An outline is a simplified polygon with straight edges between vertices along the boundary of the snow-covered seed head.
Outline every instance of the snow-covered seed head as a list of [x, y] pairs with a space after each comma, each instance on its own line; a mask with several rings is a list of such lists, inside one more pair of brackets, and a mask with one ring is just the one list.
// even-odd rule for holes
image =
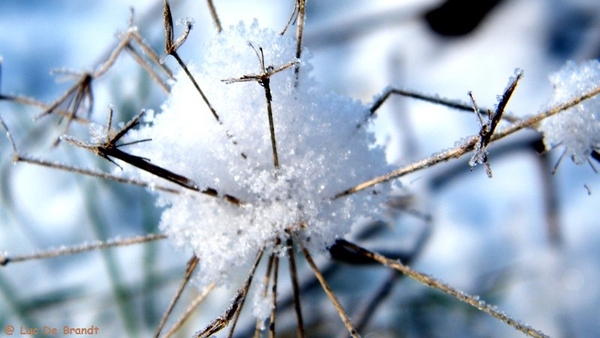
[[[563, 112], [545, 119], [540, 124], [539, 130], [543, 132], [545, 145], [548, 150], [558, 146], [563, 146], [565, 150], [565, 155], [571, 157], [575, 163], [580, 164], [587, 162], [592, 150], [600, 148], [600, 98], [596, 96]], [[562, 104], [595, 88], [600, 86], [600, 63], [596, 60], [590, 60], [579, 64], [570, 61], [556, 73], [550, 76], [550, 80], [554, 87], [554, 93], [550, 102], [550, 106]]]
[[[272, 75], [269, 82], [272, 96], [272, 109], [279, 161], [279, 168], [274, 166], [264, 86], [254, 81], [226, 83], [222, 80], [262, 73], [261, 62], [253, 49], [263, 48], [265, 67], [276, 69], [294, 60], [296, 42], [292, 39], [258, 27], [256, 22], [249, 27], [241, 24], [221, 33], [206, 45], [206, 56], [202, 63], [188, 65], [220, 118], [217, 122], [184, 72], [177, 75], [170, 94], [160, 113], [147, 115], [144, 126], [128, 135], [133, 139], [150, 138], [154, 141], [132, 145], [133, 154], [150, 158], [153, 163], [191, 179], [203, 188], [212, 188], [222, 195], [234, 196], [242, 202], [237, 205], [226, 200], [192, 192], [177, 194], [159, 192], [159, 203], [166, 206], [159, 226], [181, 246], [191, 247], [200, 259], [200, 275], [203, 282], [223, 280], [233, 270], [252, 261], [259, 249], [273, 247], [278, 237], [282, 242], [291, 235], [313, 251], [323, 251], [337, 239], [348, 233], [352, 225], [364, 217], [376, 217], [390, 187], [384, 184], [377, 187], [378, 195], [368, 190], [333, 200], [336, 194], [364, 181], [390, 171], [383, 148], [375, 145], [374, 136], [364, 127], [356, 128], [363, 124], [369, 113], [368, 108], [359, 102], [336, 94], [321, 91], [310, 74], [308, 59], [298, 60], [299, 74], [295, 75], [294, 66]], [[146, 180], [158, 180], [145, 175]]]

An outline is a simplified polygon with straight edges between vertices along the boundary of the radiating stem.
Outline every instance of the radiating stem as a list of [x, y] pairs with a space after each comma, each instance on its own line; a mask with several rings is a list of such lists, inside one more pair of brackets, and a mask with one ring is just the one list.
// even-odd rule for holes
[[131, 238], [111, 240], [89, 244], [67, 247], [63, 247], [59, 249], [44, 251], [32, 254], [14, 256], [0, 255], [0, 266], [4, 266], [10, 263], [14, 263], [38, 259], [44, 259], [87, 252], [96, 250], [133, 245], [143, 243], [159, 240], [166, 239], [168, 235], [162, 234], [150, 234], [148, 235], [131, 237]]
[[297, 334], [298, 338], [304, 338], [304, 327], [301, 308], [300, 297], [300, 290], [298, 281], [298, 277], [296, 263], [295, 254], [293, 246], [293, 242], [290, 238], [287, 241], [287, 251], [289, 260], [289, 264], [290, 274], [292, 285], [294, 306], [296, 315], [297, 323]]
[[197, 307], [215, 287], [215, 283], [213, 282], [208, 285], [196, 299], [188, 306], [186, 310], [183, 314], [177, 321], [165, 334], [164, 338], [168, 338], [178, 331], [183, 325], [185, 321], [189, 318], [191, 314]]
[[162, 330], [172, 311], [180, 298], [180, 297], [191, 277], [199, 261], [198, 257], [194, 254], [188, 262], [185, 274], [178, 289], [162, 317], [154, 336], [155, 338], [159, 337]]
[[475, 297], [467, 294], [447, 284], [416, 271], [397, 260], [391, 260], [379, 254], [370, 251], [350, 242], [344, 241], [346, 246], [365, 256], [375, 260], [386, 266], [401, 272], [413, 279], [425, 285], [443, 292], [484, 312], [496, 318], [522, 332], [532, 337], [540, 338], [544, 337], [548, 337], [543, 333], [529, 326], [519, 322], [500, 311], [493, 306], [489, 305]]
[[352, 337], [360, 337], [359, 333], [355, 329], [349, 317], [337, 299], [337, 298], [326, 281], [318, 268], [312, 259], [310, 254], [307, 249], [303, 247], [301, 243], [299, 243], [302, 251], [307, 261], [310, 266], [323, 289], [336, 309], [345, 326]]
[[[361, 183], [351, 188], [337, 194], [332, 198], [335, 199], [355, 193], [384, 182], [401, 177], [405, 175], [434, 165], [454, 158], [458, 158], [473, 150], [478, 142], [479, 137], [471, 137], [462, 144], [450, 149], [418, 161], [386, 174]], [[490, 139], [490, 143], [497, 141], [522, 129], [536, 126], [534, 125], [546, 118], [572, 107], [582, 102], [599, 94], [600, 92], [600, 86], [578, 97], [526, 119], [520, 120], [513, 123], [507, 127], [493, 134]]]

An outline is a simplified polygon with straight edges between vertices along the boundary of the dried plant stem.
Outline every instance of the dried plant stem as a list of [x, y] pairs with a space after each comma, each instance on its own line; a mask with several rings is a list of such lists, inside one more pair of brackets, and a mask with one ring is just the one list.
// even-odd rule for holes
[[163, 328], [171, 314], [174, 308], [181, 296], [185, 288], [191, 277], [193, 272], [197, 266], [199, 260], [197, 256], [193, 255], [189, 261], [188, 260], [186, 271], [184, 276], [179, 287], [170, 303], [162, 317], [160, 322], [155, 332], [154, 338], [158, 338]]
[[143, 243], [166, 239], [168, 235], [162, 234], [150, 234], [148, 235], [131, 237], [124, 239], [114, 239], [103, 242], [99, 242], [68, 247], [64, 247], [57, 249], [49, 250], [27, 255], [10, 256], [6, 255], [0, 255], [0, 266], [5, 266], [9, 263], [14, 263], [39, 259], [46, 259], [55, 257], [75, 254], [97, 250], [105, 249], [109, 248], [126, 246]]
[[301, 308], [300, 297], [300, 290], [298, 280], [298, 276], [296, 264], [296, 260], [293, 245], [293, 241], [290, 239], [288, 239], [286, 248], [288, 256], [291, 281], [293, 293], [294, 309], [295, 309], [297, 324], [297, 334], [298, 338], [304, 338], [304, 327]]
[[161, 60], [158, 54], [152, 48], [137, 32], [138, 31], [134, 31], [129, 34], [129, 38], [133, 39], [140, 47], [145, 54], [150, 58], [152, 62], [160, 68], [170, 79], [174, 79], [173, 73]]
[[164, 92], [168, 94], [170, 92], [170, 88], [167, 84], [156, 72], [143, 58], [138, 51], [133, 48], [129, 43], [126, 47], [126, 49], [137, 63], [141, 65], [142, 67], [148, 74], [161, 88]]
[[[268, 292], [268, 288], [274, 263], [275, 257], [274, 253], [273, 255], [272, 253], [269, 257], [263, 283], [264, 283], [264, 287], [262, 291], [262, 297], [266, 299]], [[263, 319], [261, 318], [257, 318], [255, 326], [254, 334], [254, 338], [259, 338], [261, 334], [261, 332], [263, 325]]]
[[13, 162], [22, 162], [41, 166], [75, 173], [93, 177], [100, 178], [117, 182], [143, 187], [151, 187], [154, 189], [172, 193], [180, 193], [180, 190], [163, 186], [151, 184], [147, 182], [125, 177], [121, 177], [100, 171], [69, 166], [55, 162], [39, 159], [32, 158], [24, 155], [17, 154], [13, 156]]
[[[479, 141], [479, 136], [472, 136], [466, 140], [463, 144], [413, 163], [396, 170], [389, 173], [359, 184], [345, 191], [339, 193], [332, 198], [335, 199], [355, 193], [373, 186], [377, 184], [389, 181], [403, 176], [408, 174], [454, 158], [458, 158], [473, 150]], [[546, 118], [572, 107], [588, 99], [600, 94], [600, 86], [578, 97], [526, 119], [517, 121], [493, 134], [490, 138], [489, 143], [495, 142], [524, 128], [533, 127], [539, 122]]]
[[[382, 105], [392, 94], [413, 98], [431, 103], [445, 106], [449, 108], [460, 110], [468, 112], [473, 111], [473, 106], [459, 102], [441, 98], [435, 95], [429, 95], [412, 91], [407, 89], [393, 88], [387, 88], [381, 96], [371, 104], [370, 109], [369, 108], [370, 113], [369, 117], [372, 117]], [[509, 122], [514, 122], [518, 120], [518, 118], [504, 113], [503, 119]], [[476, 111], [481, 115], [488, 115], [488, 110], [483, 108], [478, 108]]]
[[271, 143], [274, 167], [277, 169], [279, 168], [279, 163], [276, 140], [274, 122], [271, 101], [272, 103], [272, 96], [270, 86], [270, 77], [275, 74], [291, 67], [297, 64], [297, 61], [291, 61], [276, 69], [272, 67], [265, 67], [263, 47], [259, 47], [258, 52], [252, 44], [250, 44], [259, 59], [261, 68], [261, 74], [256, 74], [244, 75], [239, 78], [224, 79], [223, 82], [230, 84], [236, 82], [242, 82], [255, 81], [259, 83], [264, 89], [266, 101]]
[[274, 264], [273, 273], [272, 286], [271, 290], [272, 302], [271, 312], [270, 316], [269, 335], [270, 338], [275, 338], [275, 331], [276, 333], [275, 326], [277, 306], [277, 287], [278, 281], [279, 261], [279, 257], [275, 253], [274, 258], [273, 266]]
[[210, 187], [201, 188], [196, 182], [186, 177], [159, 166], [152, 163], [146, 158], [130, 154], [120, 150], [120, 147], [149, 140], [140, 140], [124, 144], [117, 144], [118, 141], [131, 129], [138, 124], [139, 120], [145, 111], [143, 110], [123, 126], [120, 130], [115, 133], [111, 131], [112, 112], [112, 108], [109, 110], [105, 141], [97, 144], [89, 144], [68, 136], [63, 137], [62, 139], [78, 147], [86, 149], [118, 166], [120, 166], [111, 158], [115, 158], [161, 178], [169, 181], [187, 189], [207, 195], [212, 197], [221, 198], [230, 203], [237, 205], [241, 204], [241, 201], [235, 197], [227, 194], [221, 196], [218, 191]]
[[[73, 121], [82, 121], [87, 122], [87, 120], [80, 118], [77, 113], [83, 104], [87, 99], [88, 105], [87, 110], [88, 114], [91, 112], [93, 104], [92, 82], [96, 79], [102, 76], [112, 67], [123, 50], [129, 51], [135, 61], [142, 66], [153, 80], [168, 94], [169, 88], [165, 82], [152, 68], [151, 64], [143, 58], [141, 54], [135, 49], [132, 42], [136, 42], [142, 52], [170, 78], [172, 78], [172, 72], [160, 62], [157, 55], [143, 39], [139, 35], [136, 30], [130, 27], [117, 46], [113, 50], [107, 59], [93, 72], [86, 72], [79, 74], [72, 72], [60, 71], [71, 75], [75, 75], [79, 77], [73, 86], [66, 90], [62, 95], [49, 105], [44, 105], [44, 111], [35, 117], [36, 119], [56, 112], [62, 118], [67, 118], [67, 122], [63, 132], [64, 135]], [[11, 98], [16, 101], [40, 106], [31, 100], [24, 100], [21, 98]], [[66, 104], [66, 110], [59, 109], [60, 106]], [[59, 141], [58, 139], [54, 143], [55, 146]], [[133, 17], [130, 22], [133, 24]]]
[[189, 318], [192, 313], [197, 307], [215, 287], [215, 283], [210, 283], [202, 292], [200, 295], [197, 296], [187, 308], [186, 310], [173, 326], [166, 332], [164, 336], [165, 338], [170, 337], [180, 329], [183, 325], [185, 321]]
[[[303, 36], [305, 20], [306, 4], [306, 0], [296, 0], [297, 11], [298, 13], [297, 20], [297, 24], [296, 41], [297, 39], [296, 48], [296, 58], [299, 59], [301, 58]], [[297, 73], [297, 67], [295, 72]]]
[[[163, 19], [165, 30], [165, 54], [173, 56], [181, 68], [192, 83], [194, 87], [201, 97], [209, 109], [211, 113], [219, 125], [224, 131], [227, 137], [230, 139], [234, 146], [237, 146], [237, 142], [233, 134], [228, 131], [223, 124], [219, 116], [207, 97], [185, 63], [180, 57], [177, 52], [178, 48], [184, 43], [192, 27], [191, 22], [186, 22], [186, 28], [182, 36], [175, 40], [173, 30], [173, 21], [169, 2], [166, 0], [164, 2], [163, 15]], [[246, 155], [243, 153], [239, 154], [245, 159]]]
[[222, 125], [222, 121], [214, 108], [203, 91], [198, 83], [187, 67], [182, 59], [181, 59], [176, 51], [173, 51], [169, 54], [174, 57], [177, 62], [184, 71], [187, 77], [189, 78], [197, 92], [198, 92], [205, 103], [209, 109], [211, 113], [217, 122]]
[[495, 309], [495, 307], [488, 304], [449, 285], [416, 271], [397, 260], [391, 260], [379, 254], [370, 251], [350, 242], [345, 241], [344, 245], [360, 254], [377, 261], [384, 265], [401, 272], [411, 278], [425, 285], [439, 290], [484, 312], [496, 318], [522, 332], [532, 337], [541, 338], [547, 336], [541, 332], [517, 321], [505, 314]]
[[[50, 109], [51, 105], [45, 103], [25, 96], [16, 96], [0, 94], [0, 100], [4, 100], [13, 102], [34, 107], [40, 108], [44, 110]], [[55, 109], [53, 112], [61, 117], [66, 117], [70, 115], [69, 111], [62, 109]], [[73, 116], [72, 120], [85, 125], [90, 122], [88, 119], [77, 116]]]
[[204, 329], [195, 333], [193, 337], [196, 338], [205, 338], [209, 337], [225, 328], [235, 315], [236, 312], [242, 308], [257, 267], [263, 255], [263, 248], [258, 253], [250, 271], [243, 285], [238, 290], [228, 309], [226, 309], [222, 315], [216, 318]]
[[316, 265], [307, 249], [300, 244], [302, 251], [308, 263], [322, 287], [325, 292], [336, 309], [339, 315], [347, 329], [349, 333], [352, 337], [360, 337], [359, 333], [356, 330], [347, 314], [337, 299], [337, 298], [324, 278], [320, 271]]
[[90, 102], [90, 107], [88, 107], [88, 113], [91, 108], [93, 99], [92, 98], [92, 93], [91, 84], [95, 74], [87, 73], [80, 74], [79, 80], [70, 88], [66, 91], [43, 112], [36, 117], [36, 119], [51, 113], [60, 105], [67, 101], [67, 111], [71, 114], [67, 116], [69, 122], [78, 114], [76, 114], [80, 106], [87, 97]]
[[207, 0], [207, 4], [212, 18], [218, 33], [221, 33], [223, 29], [218, 15], [216, 11], [215, 7], [213, 3], [213, 0]]

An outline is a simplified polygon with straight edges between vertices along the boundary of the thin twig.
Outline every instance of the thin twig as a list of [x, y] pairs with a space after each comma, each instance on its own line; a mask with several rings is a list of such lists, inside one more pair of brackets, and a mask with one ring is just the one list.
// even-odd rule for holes
[[[275, 258], [275, 254], [271, 253], [268, 260], [267, 267], [264, 278], [263, 282], [264, 286], [261, 296], [266, 299], [268, 292], [268, 287], [270, 280], [274, 262]], [[259, 338], [261, 334], [260, 335], [263, 325], [263, 318], [257, 318], [254, 331], [254, 338]]]
[[356, 330], [347, 314], [337, 299], [337, 298], [326, 281], [316, 265], [312, 259], [310, 254], [306, 248], [299, 242], [302, 251], [307, 261], [321, 285], [323, 289], [336, 309], [339, 315], [347, 329], [349, 333], [352, 337], [360, 337], [359, 333]]
[[[168, 94], [169, 89], [165, 82], [160, 77], [132, 46], [132, 41], [136, 42], [144, 53], [157, 65], [166, 73], [169, 78], [172, 78], [172, 72], [165, 66], [161, 64], [156, 54], [150, 47], [139, 35], [133, 26], [133, 12], [130, 21], [130, 26], [125, 35], [120, 38], [120, 42], [113, 50], [105, 61], [93, 72], [86, 72], [79, 74], [72, 72], [69, 74], [79, 76], [78, 80], [58, 98], [52, 103], [44, 107], [44, 111], [36, 116], [36, 119], [53, 113], [67, 118], [67, 122], [62, 134], [66, 133], [72, 121], [88, 121], [79, 117], [78, 113], [82, 105], [87, 101], [87, 111], [88, 117], [92, 110], [93, 106], [93, 99], [92, 82], [102, 76], [115, 64], [118, 57], [124, 49], [129, 51], [136, 62], [142, 66], [153, 80]], [[61, 110], [59, 107], [66, 104], [66, 108]], [[55, 146], [58, 142], [59, 138], [54, 143]]]
[[207, 0], [208, 7], [212, 18], [218, 33], [221, 33], [223, 29], [218, 15], [215, 8], [214, 3], [213, 5], [213, 0]]
[[137, 32], [138, 31], [134, 31], [130, 33], [130, 38], [137, 42], [139, 46], [145, 54], [152, 60], [154, 64], [161, 68], [170, 80], [174, 78], [173, 73], [161, 60], [159, 56], [156, 52]]
[[[165, 29], [165, 54], [173, 56], [179, 65], [183, 70], [192, 83], [194, 87], [199, 94], [209, 109], [211, 113], [219, 125], [224, 131], [227, 137], [230, 139], [234, 146], [238, 144], [235, 137], [225, 127], [216, 111], [187, 66], [177, 53], [177, 49], [184, 43], [192, 26], [190, 21], [186, 22], [186, 29], [181, 37], [174, 41], [173, 25], [172, 16], [168, 0], [164, 0], [163, 18]], [[248, 157], [243, 152], [239, 154], [245, 159]]]
[[443, 292], [484, 312], [496, 318], [522, 332], [532, 337], [548, 337], [544, 333], [529, 326], [519, 322], [500, 311], [496, 310], [495, 306], [489, 305], [475, 297], [467, 294], [447, 284], [416, 271], [397, 260], [391, 260], [379, 254], [370, 251], [350, 242], [345, 241], [344, 245], [348, 246], [351, 249], [379, 262], [384, 265], [401, 272], [411, 278], [425, 285]]
[[162, 234], [148, 234], [150, 235], [136, 236], [124, 239], [115, 239], [96, 243], [79, 245], [75, 246], [49, 250], [27, 255], [10, 256], [6, 255], [0, 255], [0, 266], [4, 266], [10, 263], [14, 263], [39, 259], [44, 259], [80, 253], [109, 248], [126, 246], [143, 243], [159, 240], [166, 239], [168, 235]]
[[258, 52], [252, 44], [248, 44], [253, 48], [259, 59], [261, 70], [261, 74], [256, 74], [244, 75], [239, 78], [234, 78], [222, 80], [224, 82], [228, 84], [239, 82], [257, 81], [264, 89], [266, 101], [271, 143], [274, 167], [277, 169], [279, 168], [279, 161], [278, 156], [274, 122], [271, 101], [272, 103], [272, 96], [270, 86], [270, 77], [275, 74], [289, 68], [297, 63], [297, 61], [291, 61], [276, 69], [273, 66], [265, 67], [263, 48], [259, 47]]
[[[387, 99], [393, 94], [413, 98], [431, 103], [445, 106], [449, 108], [464, 111], [473, 111], [473, 106], [459, 102], [442, 98], [436, 95], [429, 95], [412, 91], [406, 89], [394, 88], [387, 88], [382, 95], [379, 96], [371, 105], [369, 109], [370, 114], [367, 118], [371, 118]], [[514, 122], [518, 120], [518, 118], [504, 113], [503, 118], [509, 122]], [[482, 108], [477, 110], [479, 114], [487, 116], [488, 110]]]
[[[269, 335], [270, 338], [275, 338], [275, 326], [277, 306], [277, 289], [278, 279], [279, 261], [279, 257], [276, 253], [274, 256], [274, 262], [273, 276], [271, 294], [272, 298], [272, 302], [270, 318]], [[280, 243], [278, 238], [276, 245]]]
[[250, 271], [243, 285], [238, 290], [228, 309], [226, 309], [222, 315], [216, 318], [204, 329], [195, 333], [193, 337], [196, 338], [204, 338], [209, 337], [225, 328], [227, 324], [231, 321], [235, 314], [243, 305], [255, 272], [263, 254], [263, 248], [258, 253]]
[[33, 158], [19, 153], [18, 149], [10, 131], [0, 115], [0, 124], [5, 131], [13, 150], [13, 162], [15, 163], [22, 162], [41, 166], [80, 174], [133, 185], [144, 187], [151, 187], [154, 189], [172, 193], [179, 193], [179, 190], [163, 186], [150, 184], [150, 183], [130, 178], [120, 177], [104, 172], [100, 171], [69, 166], [56, 162]]
[[293, 294], [294, 307], [296, 315], [297, 325], [297, 334], [298, 338], [304, 338], [304, 327], [300, 299], [300, 290], [298, 280], [298, 275], [297, 271], [295, 254], [293, 246], [293, 241], [289, 238], [286, 245], [286, 250], [288, 255], [290, 274], [292, 286]]
[[[519, 71], [516, 77], [511, 79], [509, 85], [503, 94], [494, 113], [488, 112], [488, 120], [484, 123], [480, 114], [477, 114], [480, 124], [479, 140], [475, 147], [475, 151], [469, 163], [472, 169], [477, 164], [483, 164], [489, 178], [492, 178], [492, 170], [488, 160], [487, 147], [505, 111], [507, 104], [515, 90], [518, 83], [522, 76], [522, 72]], [[474, 97], [471, 92], [469, 92], [476, 114], [478, 110]]]
[[156, 72], [148, 63], [139, 53], [138, 51], [133, 48], [129, 43], [126, 49], [138, 64], [140, 64], [142, 67], [149, 75], [161, 88], [164, 92], [168, 94], [170, 92], [170, 88], [165, 81], [164, 82]]
[[199, 261], [198, 257], [194, 254], [188, 262], [185, 274], [178, 289], [162, 317], [160, 322], [155, 332], [154, 338], [158, 338], [163, 328], [171, 314], [175, 306], [180, 298], [194, 271]]
[[164, 338], [170, 337], [179, 330], [197, 307], [206, 297], [213, 289], [215, 287], [215, 283], [210, 283], [202, 292], [201, 294], [192, 301], [186, 310], [173, 326], [165, 333]]
[[[284, 28], [279, 35], [284, 35], [289, 26], [295, 21], [297, 21], [297, 25], [296, 38], [297, 41], [296, 46], [296, 52], [295, 56], [298, 61], [301, 57], [304, 26], [305, 22], [306, 0], [296, 0], [294, 6], [291, 16]], [[299, 64], [296, 64], [294, 71], [295, 76], [296, 80], [295, 85], [296, 87], [298, 83], [299, 69]]]
[[[20, 104], [41, 108], [43, 110], [49, 109], [50, 105], [40, 101], [24, 96], [20, 96], [6, 95], [0, 94], [0, 100], [4, 100], [14, 102]], [[63, 109], [58, 109], [58, 108], [54, 110], [54, 113], [58, 115], [62, 118], [69, 116], [69, 112]], [[79, 116], [74, 116], [72, 120], [85, 125], [90, 123], [89, 119], [83, 118]]]
[[[300, 60], [302, 52], [302, 46], [304, 27], [305, 22], [306, 0], [297, 0], [298, 8], [298, 14], [297, 31], [296, 38], [297, 36], [296, 53], [296, 59]], [[295, 86], [299, 85], [298, 84], [299, 76], [299, 71], [300, 67], [299, 64], [296, 64], [294, 69], [295, 79], [296, 77]]]
[[22, 162], [41, 166], [75, 173], [93, 177], [100, 178], [117, 182], [143, 187], [150, 187], [153, 189], [177, 194], [181, 192], [180, 190], [143, 181], [131, 178], [116, 176], [106, 172], [65, 165], [55, 161], [49, 161], [30, 157], [18, 154], [12, 158], [14, 162]]
[[[211, 187], [202, 188], [194, 181], [186, 177], [161, 167], [152, 163], [147, 159], [142, 157], [129, 154], [119, 149], [121, 147], [128, 144], [117, 144], [118, 141], [131, 129], [138, 124], [141, 117], [146, 111], [143, 110], [114, 134], [110, 129], [112, 118], [112, 108], [109, 108], [106, 136], [106, 141], [98, 144], [89, 144], [68, 136], [63, 136], [62, 139], [74, 145], [91, 151], [98, 156], [102, 157], [118, 166], [118, 165], [112, 158], [118, 159], [138, 168], [190, 190], [198, 192], [212, 197], [216, 197], [220, 198], [218, 191]], [[227, 201], [233, 204], [239, 205], [241, 201], [233, 196], [226, 194], [222, 197]]]
[[[332, 198], [335, 199], [358, 192], [378, 184], [386, 182], [434, 165], [454, 158], [458, 158], [471, 151], [475, 148], [479, 138], [475, 136], [469, 138], [462, 144], [448, 150], [435, 154], [391, 172], [361, 183], [351, 188], [337, 194]], [[580, 96], [526, 119], [519, 120], [493, 134], [490, 139], [489, 143], [495, 142], [524, 128], [535, 127], [536, 124], [544, 119], [574, 106], [599, 94], [600, 94], [600, 87], [596, 87]]]

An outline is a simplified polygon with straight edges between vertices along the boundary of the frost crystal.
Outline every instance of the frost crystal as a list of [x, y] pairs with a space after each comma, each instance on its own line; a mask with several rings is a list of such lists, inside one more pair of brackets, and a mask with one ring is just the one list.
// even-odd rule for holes
[[[540, 129], [543, 133], [546, 148], [551, 149], [560, 145], [565, 146], [565, 155], [570, 156], [576, 164], [586, 163], [593, 149], [600, 149], [600, 97], [594, 97], [565, 111], [544, 120], [540, 125]], [[558, 105], [600, 86], [600, 63], [596, 60], [591, 60], [578, 64], [570, 61], [559, 71], [551, 76], [550, 80], [554, 86], [554, 93], [549, 105]]]
[[[159, 226], [181, 246], [191, 247], [200, 259], [200, 275], [203, 282], [221, 281], [236, 269], [252, 261], [262, 247], [278, 249], [275, 243], [278, 238], [284, 242], [290, 235], [313, 251], [323, 251], [337, 239], [347, 234], [353, 224], [365, 217], [378, 215], [380, 206], [391, 188], [385, 184], [349, 196], [333, 199], [336, 194], [364, 181], [390, 171], [383, 148], [376, 146], [374, 137], [364, 126], [357, 128], [369, 116], [368, 108], [359, 102], [331, 93], [321, 92], [309, 73], [311, 69], [305, 57], [300, 63], [297, 77], [293, 66], [270, 77], [274, 123], [280, 168], [274, 167], [264, 88], [255, 81], [228, 83], [221, 80], [262, 73], [259, 48], [263, 48], [265, 67], [277, 68], [294, 60], [296, 41], [268, 30], [260, 29], [256, 22], [249, 27], [240, 24], [220, 34], [206, 46], [206, 55], [202, 65], [191, 65], [192, 74], [203, 90], [219, 117], [217, 121], [188, 78], [181, 72], [177, 75], [169, 97], [160, 112], [145, 118], [146, 125], [128, 135], [132, 140], [152, 138], [151, 142], [138, 143], [129, 148], [133, 154], [151, 159], [152, 163], [184, 176], [199, 184], [201, 189], [213, 188], [221, 195], [233, 196], [242, 202], [239, 206], [224, 199], [191, 192], [177, 194], [159, 192], [159, 202], [166, 207]], [[158, 178], [142, 177], [147, 180], [163, 184]]]

